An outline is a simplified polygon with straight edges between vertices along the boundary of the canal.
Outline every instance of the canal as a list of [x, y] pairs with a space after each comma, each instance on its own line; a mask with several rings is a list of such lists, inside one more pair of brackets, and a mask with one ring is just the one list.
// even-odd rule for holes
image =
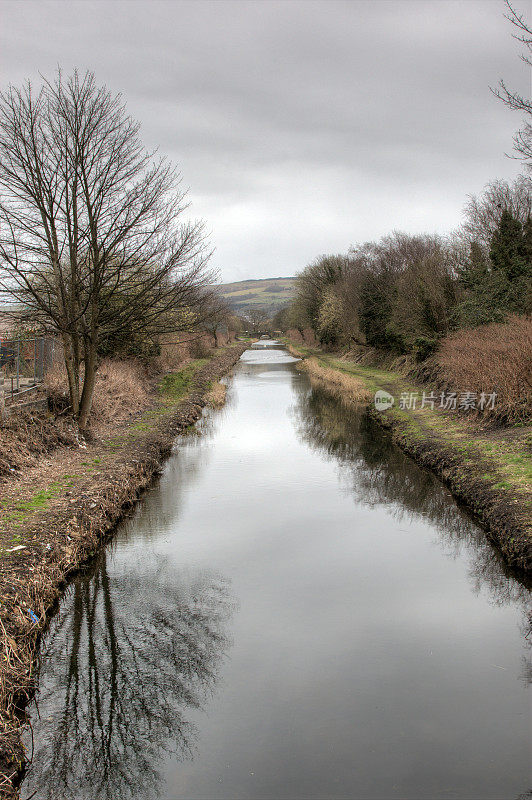
[[361, 409], [348, 408], [311, 383], [285, 349], [267, 341], [245, 352], [228, 384], [228, 402], [222, 410], [207, 412], [192, 433], [179, 437], [162, 475], [96, 561], [69, 586], [43, 644], [38, 701], [30, 710], [33, 731], [25, 741], [33, 755], [21, 796], [38, 800], [156, 800], [352, 798], [366, 799], [519, 798], [530, 788], [529, 749], [527, 590], [505, 567], [478, 527], [437, 479], [414, 464]]

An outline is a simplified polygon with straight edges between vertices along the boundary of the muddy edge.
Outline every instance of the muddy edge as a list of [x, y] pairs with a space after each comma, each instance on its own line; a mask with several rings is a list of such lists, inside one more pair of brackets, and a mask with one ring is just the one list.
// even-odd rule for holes
[[482, 477], [490, 466], [480, 460], [474, 465], [465, 462], [465, 458], [450, 447], [446, 447], [444, 441], [438, 437], [433, 438], [429, 435], [412, 437], [408, 429], [372, 407], [368, 407], [368, 413], [379, 425], [389, 431], [394, 442], [417, 463], [435, 473], [450, 489], [453, 495], [471, 510], [484, 529], [487, 536], [500, 552], [507, 564], [521, 571], [530, 573], [532, 569], [532, 544], [529, 527], [525, 521], [529, 512], [525, 505], [508, 498], [503, 490], [490, 487]]
[[[75, 505], [39, 514], [39, 529], [42, 540], [53, 540], [53, 547], [47, 550], [34, 539], [24, 553], [24, 558], [3, 554], [0, 576], [0, 799], [7, 800], [19, 797], [17, 786], [23, 774], [25, 757], [21, 739], [24, 723], [24, 709], [35, 690], [35, 673], [40, 639], [46, 627], [52, 610], [67, 582], [110, 538], [116, 526], [136, 503], [142, 492], [150, 483], [171, 451], [176, 435], [194, 423], [201, 417], [210, 385], [231, 370], [249, 344], [239, 343], [217, 353], [196, 373], [191, 390], [170, 412], [160, 416], [146, 432], [120, 447], [115, 459], [95, 475], [87, 477], [76, 492]], [[29, 607], [38, 618], [38, 623], [33, 622], [28, 612]]]
[[[369, 402], [366, 409], [369, 416], [379, 425], [389, 431], [393, 441], [418, 464], [436, 474], [450, 489], [454, 497], [464, 504], [474, 515], [489, 539], [496, 547], [507, 564], [523, 574], [528, 583], [532, 570], [532, 544], [530, 508], [526, 501], [516, 497], [509, 497], [504, 489], [497, 488], [485, 480], [485, 476], [493, 467], [480, 456], [474, 464], [457, 450], [441, 436], [417, 430], [415, 437], [407, 423], [390, 416], [384, 411], [378, 411]], [[296, 345], [291, 351], [304, 362], [309, 359], [298, 353]], [[322, 376], [317, 381], [327, 389], [327, 376]], [[330, 386], [333, 396], [338, 396], [338, 386]], [[355, 374], [361, 383], [365, 383], [363, 375]], [[475, 438], [473, 432], [470, 440], [474, 444]], [[335, 367], [329, 366], [333, 373]]]

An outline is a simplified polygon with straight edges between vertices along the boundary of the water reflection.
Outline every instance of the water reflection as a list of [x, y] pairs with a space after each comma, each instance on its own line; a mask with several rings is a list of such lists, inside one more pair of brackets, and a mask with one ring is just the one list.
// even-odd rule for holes
[[269, 342], [259, 343], [257, 342], [248, 350], [244, 352], [240, 360], [239, 367], [239, 373], [256, 374], [262, 372], [277, 372], [279, 378], [286, 378], [286, 373], [279, 370], [280, 366], [294, 363], [300, 360], [291, 355], [284, 347], [276, 342], [267, 343]]
[[[166, 463], [163, 474], [157, 480], [157, 488], [166, 496], [171, 496], [171, 502], [154, 502], [152, 493], [148, 493], [134, 512], [120, 527], [115, 538], [115, 543], [126, 543], [132, 531], [146, 543], [156, 541], [162, 531], [168, 531], [179, 517], [186, 493], [191, 491], [207, 465], [212, 451], [204, 445], [215, 435], [222, 416], [226, 409], [221, 409], [215, 417], [207, 413], [200, 420], [190, 431], [177, 437], [171, 457]], [[182, 451], [186, 446], [186, 458]]]
[[187, 719], [187, 710], [200, 708], [215, 686], [219, 664], [228, 644], [225, 627], [232, 608], [226, 581], [212, 573], [178, 573], [159, 556], [148, 566], [144, 555], [142, 567], [136, 573], [129, 563], [127, 574], [108, 575], [107, 554], [103, 553], [89, 574], [75, 581], [69, 602], [64, 601], [46, 642], [38, 704], [45, 716], [39, 720], [39, 739], [25, 789], [38, 788], [39, 798], [50, 800], [88, 799], [109, 800], [160, 797], [160, 761], [165, 751], [182, 760], [192, 756], [197, 729]]
[[[475, 594], [486, 588], [495, 605], [520, 604], [523, 613], [521, 628], [527, 644], [532, 647], [532, 613], [530, 609], [531, 578], [508, 567], [482, 531], [469, 515], [452, 501], [451, 493], [429, 472], [421, 469], [393, 443], [388, 433], [375, 423], [362, 408], [348, 407], [319, 384], [310, 388], [296, 380], [293, 387], [298, 401], [292, 411], [299, 435], [310, 447], [323, 453], [338, 464], [341, 485], [358, 503], [371, 507], [384, 506], [398, 521], [408, 523], [417, 517], [434, 524], [439, 543], [450, 557], [457, 558], [467, 552], [472, 587]], [[532, 668], [529, 662], [524, 661], [523, 680], [530, 682]]]

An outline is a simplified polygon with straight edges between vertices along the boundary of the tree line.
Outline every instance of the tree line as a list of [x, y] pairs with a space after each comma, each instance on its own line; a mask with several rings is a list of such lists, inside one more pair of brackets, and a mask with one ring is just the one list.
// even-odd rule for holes
[[[522, 125], [514, 137], [514, 155], [524, 163], [525, 172], [513, 182], [491, 181], [480, 196], [470, 196], [465, 208], [464, 220], [458, 231], [446, 236], [427, 234], [413, 235], [394, 231], [377, 241], [355, 245], [345, 254], [321, 255], [298, 274], [295, 301], [274, 318], [274, 328], [311, 330], [321, 344], [330, 347], [367, 345], [404, 354], [411, 353], [420, 361], [437, 349], [440, 339], [452, 330], [503, 321], [512, 314], [529, 315], [532, 311], [532, 105], [530, 100], [513, 91], [502, 80], [493, 93], [509, 107], [523, 115]], [[532, 29], [506, 0], [506, 15], [513, 28], [515, 37], [525, 49], [521, 60], [532, 67]]]
[[307, 266], [297, 277], [295, 301], [273, 321], [280, 328], [312, 329], [320, 344], [331, 347], [367, 345], [403, 354], [412, 353], [421, 360], [437, 348], [438, 340], [453, 329], [503, 321], [509, 314], [531, 314], [532, 307], [532, 180], [523, 174], [512, 184], [501, 181], [491, 183], [480, 197], [470, 197], [461, 229], [448, 237], [429, 234], [414, 235], [394, 232], [377, 241], [354, 246], [345, 254], [323, 255]]

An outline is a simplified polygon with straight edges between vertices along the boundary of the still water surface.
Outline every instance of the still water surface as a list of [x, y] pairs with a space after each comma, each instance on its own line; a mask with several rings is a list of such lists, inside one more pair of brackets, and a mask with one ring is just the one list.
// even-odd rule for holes
[[33, 710], [34, 758], [21, 793], [39, 800], [117, 800], [359, 798], [386, 800], [394, 798], [519, 798], [529, 789], [528, 757], [530, 744], [525, 587], [503, 567], [481, 531], [455, 503], [446, 488], [404, 456], [362, 412], [347, 410], [297, 371], [289, 354], [269, 341], [245, 352], [230, 383], [227, 407], [205, 415], [198, 427], [201, 435], [181, 436], [160, 480], [89, 571], [74, 582], [63, 599], [44, 646], [37, 709]]

